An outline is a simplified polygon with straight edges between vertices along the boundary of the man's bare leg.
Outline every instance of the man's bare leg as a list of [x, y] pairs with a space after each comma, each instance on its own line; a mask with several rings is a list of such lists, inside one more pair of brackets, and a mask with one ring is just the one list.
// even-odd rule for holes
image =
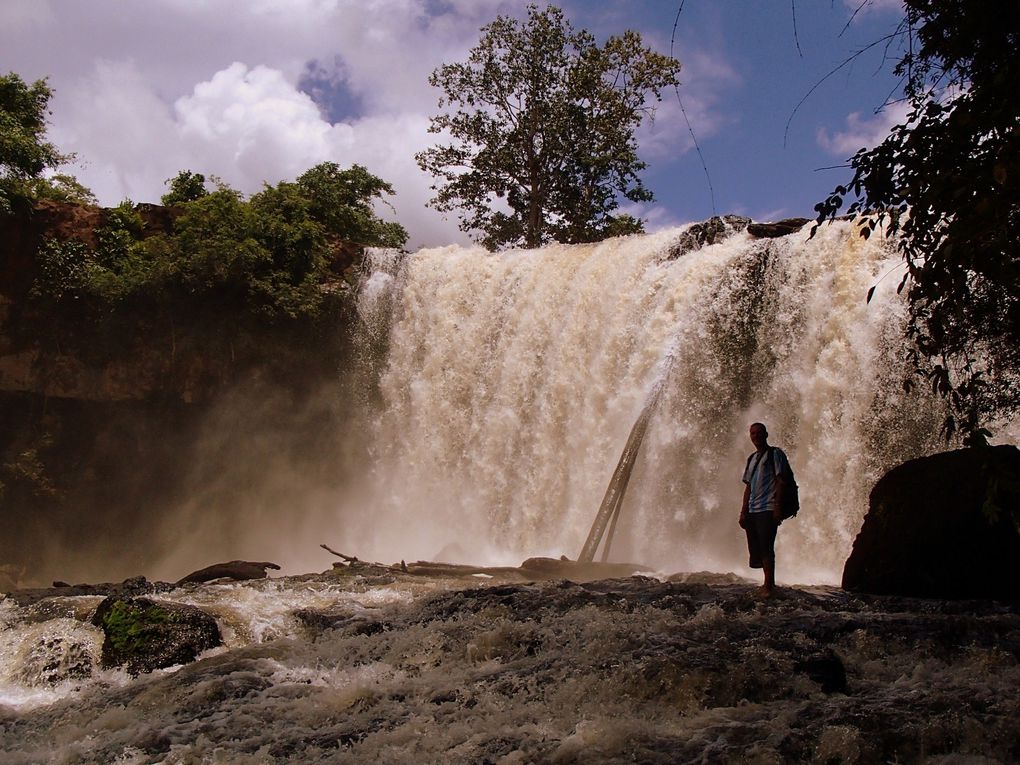
[[774, 594], [775, 588], [775, 564], [774, 560], [763, 560], [764, 583], [759, 591], [762, 597], [770, 597]]

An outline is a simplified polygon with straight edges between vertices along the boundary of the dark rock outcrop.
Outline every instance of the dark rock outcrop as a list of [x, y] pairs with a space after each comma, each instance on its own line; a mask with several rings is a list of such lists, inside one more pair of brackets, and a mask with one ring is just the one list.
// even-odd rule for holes
[[808, 218], [790, 218], [774, 222], [760, 223], [749, 223], [746, 228], [749, 235], [756, 238], [776, 238], [785, 236], [796, 233], [802, 229], [806, 224], [810, 222]]
[[99, 595], [111, 597], [125, 598], [171, 590], [172, 585], [162, 582], [151, 582], [142, 576], [135, 576], [118, 583], [80, 584], [69, 584], [57, 581], [49, 588], [34, 588], [13, 590], [6, 595], [21, 607], [28, 606], [43, 600], [56, 597], [94, 596]]
[[105, 636], [101, 660], [104, 667], [124, 666], [130, 674], [137, 675], [170, 666], [192, 662], [202, 652], [222, 644], [222, 637], [214, 618], [197, 607], [177, 603], [159, 602], [144, 598], [123, 598], [111, 596], [100, 603], [91, 622], [102, 628]]
[[842, 585], [847, 590], [877, 594], [956, 599], [975, 598], [1020, 599], [1020, 577], [1016, 576], [1020, 559], [1020, 535], [1015, 524], [1020, 515], [1020, 451], [1012, 445], [959, 450], [910, 461], [891, 470], [875, 485], [870, 498], [870, 509], [844, 568]]
[[744, 230], [751, 222], [750, 218], [734, 215], [715, 216], [703, 222], [693, 224], [671, 245], [666, 259], [672, 260], [705, 246], [715, 244], [734, 234]]

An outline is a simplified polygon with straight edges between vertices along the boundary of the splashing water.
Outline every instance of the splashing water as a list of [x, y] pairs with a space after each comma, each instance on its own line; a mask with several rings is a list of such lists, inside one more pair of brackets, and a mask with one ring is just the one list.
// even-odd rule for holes
[[[805, 510], [779, 534], [779, 577], [788, 581], [836, 582], [867, 508], [869, 488], [891, 465], [939, 448], [937, 401], [901, 394], [903, 302], [894, 292], [898, 279], [878, 280], [900, 263], [891, 245], [878, 237], [863, 241], [847, 223], [835, 223], [808, 239], [808, 229], [780, 239], [755, 240], [745, 232], [671, 259], [670, 252], [685, 229], [585, 245], [491, 254], [476, 248], [444, 247], [374, 262], [362, 297], [363, 315], [374, 337], [389, 331], [380, 388], [382, 411], [374, 426], [372, 454], [376, 478], [358, 542], [378, 558], [444, 556], [465, 561], [515, 562], [530, 555], [577, 554], [629, 433], [659, 375], [668, 370], [625, 500], [612, 558], [637, 561], [662, 570], [745, 570], [737, 518], [749, 422], [766, 421], [773, 442], [786, 450], [797, 474]], [[871, 303], [864, 296], [879, 282]]]

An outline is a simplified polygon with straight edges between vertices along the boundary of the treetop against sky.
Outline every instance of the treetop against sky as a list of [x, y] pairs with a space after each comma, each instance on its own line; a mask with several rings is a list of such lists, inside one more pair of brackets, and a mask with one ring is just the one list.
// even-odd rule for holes
[[[426, 207], [433, 179], [419, 168], [413, 156], [435, 142], [426, 130], [440, 94], [426, 80], [436, 66], [462, 60], [478, 41], [480, 28], [500, 14], [525, 17], [525, 0], [219, 0], [155, 0], [131, 5], [111, 0], [7, 0], [0, 5], [0, 70], [17, 72], [28, 81], [47, 76], [53, 90], [50, 140], [80, 158], [71, 170], [108, 206], [125, 199], [156, 202], [166, 190], [163, 182], [184, 168], [219, 177], [245, 192], [295, 177], [320, 161], [362, 165], [394, 185], [396, 215], [411, 233], [410, 247], [465, 241], [454, 217]], [[680, 97], [709, 169], [712, 194], [675, 94], [667, 92], [654, 121], [640, 128], [640, 157], [649, 164], [642, 177], [657, 199], [620, 208], [645, 219], [649, 230], [724, 213], [741, 213], [760, 220], [813, 215], [812, 209], [848, 172], [821, 168], [841, 165], [861, 147], [875, 145], [907, 111], [897, 102], [876, 113], [898, 91], [891, 71], [896, 52], [877, 44], [827, 78], [843, 62], [891, 32], [901, 17], [899, 2], [876, 0], [854, 16], [859, 0], [786, 3], [775, 0], [686, 0], [676, 26], [673, 53], [682, 63]], [[559, 3], [575, 27], [588, 29], [600, 40], [634, 28], [655, 51], [669, 53], [680, 0], [570, 0]]]

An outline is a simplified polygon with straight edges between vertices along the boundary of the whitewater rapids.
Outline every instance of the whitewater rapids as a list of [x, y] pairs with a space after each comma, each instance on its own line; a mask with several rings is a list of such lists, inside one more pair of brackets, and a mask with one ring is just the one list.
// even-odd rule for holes
[[1020, 681], [1020, 612], [999, 603], [959, 603], [853, 596], [831, 588], [788, 589], [767, 604], [753, 598], [754, 585], [723, 575], [683, 576], [672, 582], [638, 577], [585, 584], [469, 582], [340, 570], [315, 577], [181, 588], [158, 597], [199, 605], [217, 617], [228, 643], [190, 664], [131, 679], [121, 672], [96, 668], [96, 630], [71, 616], [95, 606], [78, 597], [18, 607], [3, 601], [0, 649], [0, 761], [9, 765], [130, 763], [270, 765], [276, 763], [642, 763], [1006, 763], [1020, 758], [1018, 685]]

